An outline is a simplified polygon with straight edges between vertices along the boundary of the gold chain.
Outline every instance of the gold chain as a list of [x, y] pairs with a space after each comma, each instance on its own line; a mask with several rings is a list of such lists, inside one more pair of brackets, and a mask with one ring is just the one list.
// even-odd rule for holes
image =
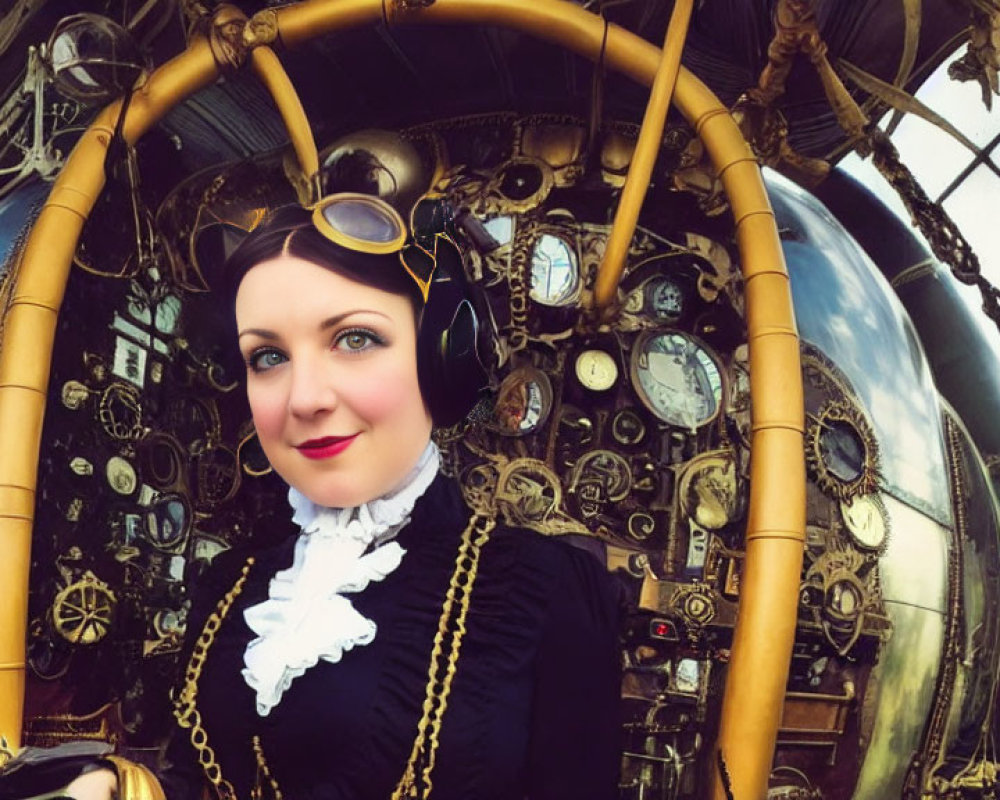
[[[496, 523], [494, 516], [476, 512], [461, 536], [455, 567], [446, 596], [432, 650], [422, 717], [418, 724], [418, 732], [404, 773], [391, 797], [395, 800], [407, 798], [425, 798], [430, 795], [432, 787], [431, 775], [435, 762], [443, 716], [446, 709], [452, 682], [456, 672], [472, 590], [477, 575], [480, 552]], [[449, 651], [445, 655], [446, 642]]]
[[[432, 788], [431, 773], [434, 767], [443, 717], [458, 663], [472, 591], [477, 574], [481, 550], [497, 521], [492, 514], [476, 512], [463, 532], [432, 648], [425, 700], [416, 738], [402, 777], [392, 795], [392, 800], [429, 797]], [[180, 727], [191, 728], [191, 740], [207, 778], [216, 788], [221, 800], [236, 800], [235, 788], [222, 775], [196, 705], [199, 681], [207, 654], [234, 601], [241, 593], [254, 560], [251, 556], [247, 561], [238, 580], [220, 601], [215, 612], [209, 616], [195, 645], [186, 670], [184, 686], [175, 703], [174, 713]], [[259, 737], [253, 736], [253, 744], [259, 775], [267, 780], [277, 800], [282, 800], [282, 793], [266, 762]]]
[[266, 760], [260, 740], [260, 736], [254, 735], [252, 741], [258, 771], [256, 784], [251, 793], [251, 800], [263, 800], [263, 796], [262, 778], [268, 782], [273, 792], [273, 800], [283, 800], [283, 796], [276, 780], [271, 772]]
[[197, 707], [198, 685], [207, 655], [223, 622], [230, 610], [233, 603], [242, 591], [255, 559], [251, 556], [246, 562], [237, 581], [219, 602], [214, 612], [209, 616], [195, 645], [186, 669], [184, 686], [174, 703], [174, 714], [181, 728], [190, 728], [191, 742], [198, 754], [198, 758], [207, 779], [214, 785], [221, 800], [238, 800], [233, 785], [223, 778], [214, 750], [209, 746], [207, 733], [202, 724], [202, 719]]

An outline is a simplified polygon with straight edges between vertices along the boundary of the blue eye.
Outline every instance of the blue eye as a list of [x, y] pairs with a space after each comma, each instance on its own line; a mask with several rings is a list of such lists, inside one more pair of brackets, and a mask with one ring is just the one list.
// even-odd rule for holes
[[363, 329], [352, 329], [343, 332], [336, 337], [334, 345], [338, 349], [349, 352], [360, 352], [368, 349], [372, 347], [383, 345], [384, 341], [381, 337], [369, 330]]
[[264, 372], [285, 362], [287, 359], [285, 355], [278, 351], [270, 348], [262, 348], [252, 352], [247, 360], [247, 365], [250, 370], [254, 372]]

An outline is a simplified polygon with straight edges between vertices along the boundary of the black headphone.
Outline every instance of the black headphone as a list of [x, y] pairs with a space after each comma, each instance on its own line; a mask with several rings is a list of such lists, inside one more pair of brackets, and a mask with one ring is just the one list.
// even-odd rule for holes
[[436, 427], [451, 426], [463, 420], [482, 398], [489, 384], [489, 371], [496, 334], [486, 298], [467, 280], [461, 252], [453, 237], [439, 237], [436, 249], [437, 265], [419, 322], [417, 338], [417, 363], [420, 389]]

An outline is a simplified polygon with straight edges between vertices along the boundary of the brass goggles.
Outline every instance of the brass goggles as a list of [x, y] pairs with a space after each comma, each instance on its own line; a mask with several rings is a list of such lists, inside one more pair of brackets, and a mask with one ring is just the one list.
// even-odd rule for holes
[[375, 196], [357, 193], [337, 193], [323, 198], [312, 207], [312, 220], [315, 228], [334, 244], [351, 251], [377, 255], [397, 253], [401, 265], [416, 283], [426, 303], [437, 262], [438, 244], [442, 237], [447, 238], [447, 230], [452, 221], [449, 207], [443, 195], [426, 195], [420, 198], [411, 210], [409, 228], [400, 215], [389, 203]]

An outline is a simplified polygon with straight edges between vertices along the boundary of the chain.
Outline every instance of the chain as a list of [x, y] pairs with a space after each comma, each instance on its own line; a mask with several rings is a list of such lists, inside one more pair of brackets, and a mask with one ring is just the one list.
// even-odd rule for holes
[[[932, 202], [909, 170], [900, 160], [898, 152], [888, 136], [876, 125], [869, 129], [866, 143], [871, 152], [873, 163], [902, 199], [913, 221], [928, 241], [936, 258], [949, 266], [955, 278], [963, 283], [978, 287], [983, 299], [983, 311], [1000, 329], [1000, 291], [982, 274], [979, 259], [954, 222], [940, 204]], [[865, 155], [863, 146], [858, 150]]]
[[[432, 788], [431, 773], [434, 767], [443, 717], [457, 667], [462, 642], [466, 629], [466, 618], [477, 573], [481, 550], [496, 523], [494, 515], [484, 511], [476, 511], [463, 532], [432, 648], [426, 694], [414, 744], [402, 777], [392, 795], [392, 800], [429, 797]], [[206, 624], [188, 668], [185, 687], [178, 705], [187, 701], [186, 714], [193, 715], [195, 727], [201, 724], [193, 704], [204, 656], [232, 602], [241, 590], [252, 560], [244, 567], [244, 575], [220, 603], [217, 611]], [[202, 731], [202, 748], [195, 741], [195, 733], [192, 729], [192, 741], [199, 750], [199, 757], [210, 780], [219, 788], [223, 800], [235, 800], [235, 794], [227, 795], [222, 790], [222, 784], [232, 790], [231, 785], [224, 781]], [[254, 736], [253, 743], [259, 776], [267, 780], [277, 800], [282, 800], [282, 793], [267, 764], [259, 738]], [[254, 800], [262, 796], [258, 786]], [[176, 712], [181, 721], [181, 711]]]
[[223, 622], [228, 614], [233, 603], [242, 591], [255, 559], [251, 556], [246, 562], [237, 581], [219, 602], [215, 610], [207, 619], [200, 635], [195, 644], [186, 669], [184, 686], [174, 703], [174, 714], [180, 727], [191, 729], [190, 738], [206, 777], [215, 786], [220, 800], [237, 800], [236, 792], [231, 783], [223, 778], [213, 749], [209, 746], [207, 733], [202, 723], [202, 719], [197, 707], [198, 685], [207, 655]]
[[[473, 515], [463, 533], [432, 648], [426, 695], [415, 741], [403, 775], [392, 796], [393, 800], [429, 797], [432, 788], [431, 773], [434, 767], [443, 717], [458, 663], [472, 591], [477, 574], [481, 550], [496, 523], [494, 515], [478, 512]], [[180, 726], [191, 729], [191, 741], [208, 780], [215, 786], [221, 800], [237, 800], [234, 786], [223, 778], [214, 751], [210, 746], [197, 705], [198, 684], [208, 652], [233, 603], [242, 591], [254, 560], [251, 556], [247, 561], [236, 583], [220, 601], [214, 613], [209, 616], [195, 645], [185, 673], [184, 686], [175, 703], [174, 714]], [[253, 745], [260, 774], [269, 782], [277, 800], [281, 800], [281, 792], [266, 763], [259, 738], [254, 736]]]
[[431, 775], [435, 762], [443, 716], [446, 709], [452, 682], [456, 672], [472, 590], [476, 578], [481, 548], [487, 541], [496, 521], [493, 515], [476, 511], [462, 535], [455, 566], [447, 592], [432, 650], [428, 680], [422, 715], [410, 757], [403, 774], [391, 798], [397, 800], [428, 797], [432, 789]]
[[262, 778], [268, 782], [273, 793], [273, 800], [283, 800], [283, 795], [276, 780], [270, 770], [265, 758], [259, 736], [254, 735], [252, 741], [258, 771], [257, 780], [257, 784], [251, 792], [251, 800], [263, 800]]

